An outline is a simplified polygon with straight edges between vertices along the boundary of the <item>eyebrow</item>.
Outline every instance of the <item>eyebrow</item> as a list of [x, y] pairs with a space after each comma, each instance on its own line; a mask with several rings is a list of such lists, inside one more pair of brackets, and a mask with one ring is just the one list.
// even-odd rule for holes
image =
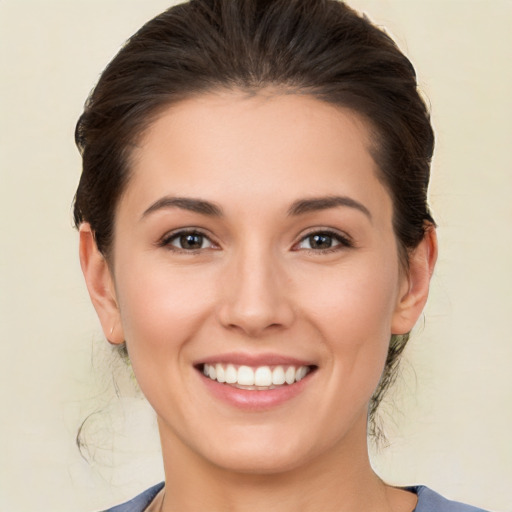
[[204, 200], [192, 198], [166, 196], [159, 199], [143, 212], [142, 219], [143, 219], [152, 213], [163, 209], [178, 208], [209, 216], [221, 217], [223, 213], [221, 208], [213, 203]]
[[[328, 196], [322, 197], [303, 199], [295, 201], [290, 207], [287, 214], [291, 216], [296, 216], [311, 212], [319, 211], [342, 206], [356, 209], [365, 214], [371, 222], [372, 216], [369, 210], [361, 203], [347, 196]], [[159, 210], [173, 208], [178, 208], [209, 216], [222, 217], [223, 213], [222, 209], [214, 203], [204, 200], [193, 198], [165, 196], [159, 199], [143, 212], [142, 219]]]
[[324, 210], [339, 207], [348, 207], [358, 210], [367, 216], [370, 221], [372, 221], [372, 216], [369, 210], [361, 203], [347, 196], [328, 196], [322, 197], [298, 200], [292, 204], [288, 211], [288, 215], [295, 216], [301, 215], [306, 213]]

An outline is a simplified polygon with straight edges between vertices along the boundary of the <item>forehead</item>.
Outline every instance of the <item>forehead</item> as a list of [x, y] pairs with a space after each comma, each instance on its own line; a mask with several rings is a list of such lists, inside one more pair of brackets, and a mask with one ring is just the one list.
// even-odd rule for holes
[[336, 107], [306, 95], [261, 92], [251, 96], [238, 91], [203, 95], [182, 101], [167, 108], [151, 125], [133, 153], [132, 175], [125, 195], [127, 199], [135, 195], [143, 203], [154, 201], [157, 195], [201, 196], [207, 199], [232, 201], [237, 197], [268, 202], [271, 198], [278, 197], [283, 203], [292, 201], [298, 196], [322, 196], [340, 193], [358, 196], [359, 200], [369, 200], [386, 192], [377, 178], [378, 171], [370, 150], [371, 142], [370, 131], [361, 117], [349, 110]]

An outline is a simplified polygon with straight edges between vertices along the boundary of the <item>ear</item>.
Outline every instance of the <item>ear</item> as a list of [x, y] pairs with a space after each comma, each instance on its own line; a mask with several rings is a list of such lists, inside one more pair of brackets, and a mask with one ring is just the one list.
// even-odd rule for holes
[[79, 254], [81, 267], [83, 272], [91, 300], [98, 315], [105, 336], [110, 343], [115, 344], [121, 344], [124, 340], [119, 309], [115, 291], [114, 283], [109, 266], [103, 254], [99, 251], [91, 227], [87, 222], [80, 225], [79, 234]]
[[400, 292], [399, 300], [392, 319], [391, 334], [405, 334], [410, 332], [416, 323], [426, 303], [428, 296], [430, 282], [434, 269], [437, 258], [438, 250], [436, 231], [434, 226], [430, 225], [427, 229], [423, 239], [420, 243], [409, 256], [409, 268]]

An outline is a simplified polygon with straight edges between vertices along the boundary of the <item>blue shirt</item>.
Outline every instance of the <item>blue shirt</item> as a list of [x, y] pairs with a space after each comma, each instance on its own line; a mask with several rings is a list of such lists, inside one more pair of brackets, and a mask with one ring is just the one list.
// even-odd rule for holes
[[[448, 500], [425, 486], [406, 487], [406, 489], [418, 495], [418, 502], [416, 507], [413, 512], [485, 512], [483, 509]], [[148, 507], [160, 490], [164, 487], [164, 483], [162, 482], [145, 491], [126, 503], [116, 506], [103, 512], [142, 512]]]

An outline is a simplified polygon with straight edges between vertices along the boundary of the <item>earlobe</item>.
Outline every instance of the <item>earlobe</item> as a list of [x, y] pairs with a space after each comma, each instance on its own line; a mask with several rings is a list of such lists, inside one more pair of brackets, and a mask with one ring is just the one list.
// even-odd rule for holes
[[427, 300], [429, 291], [430, 280], [432, 276], [437, 258], [438, 250], [438, 246], [435, 226], [431, 225], [427, 228], [423, 239], [420, 243], [411, 253], [409, 257], [409, 264], [408, 275], [406, 280], [393, 316], [391, 330], [391, 334], [405, 334], [411, 331], [422, 312]]
[[105, 336], [110, 343], [115, 344], [121, 344], [124, 340], [124, 335], [122, 329], [119, 309], [115, 291], [114, 284], [110, 269], [106, 260], [102, 253], [98, 250], [93, 231], [88, 223], [84, 223], [80, 226], [79, 233], [80, 238], [79, 245], [79, 254], [81, 266], [92, 303], [98, 315]]

